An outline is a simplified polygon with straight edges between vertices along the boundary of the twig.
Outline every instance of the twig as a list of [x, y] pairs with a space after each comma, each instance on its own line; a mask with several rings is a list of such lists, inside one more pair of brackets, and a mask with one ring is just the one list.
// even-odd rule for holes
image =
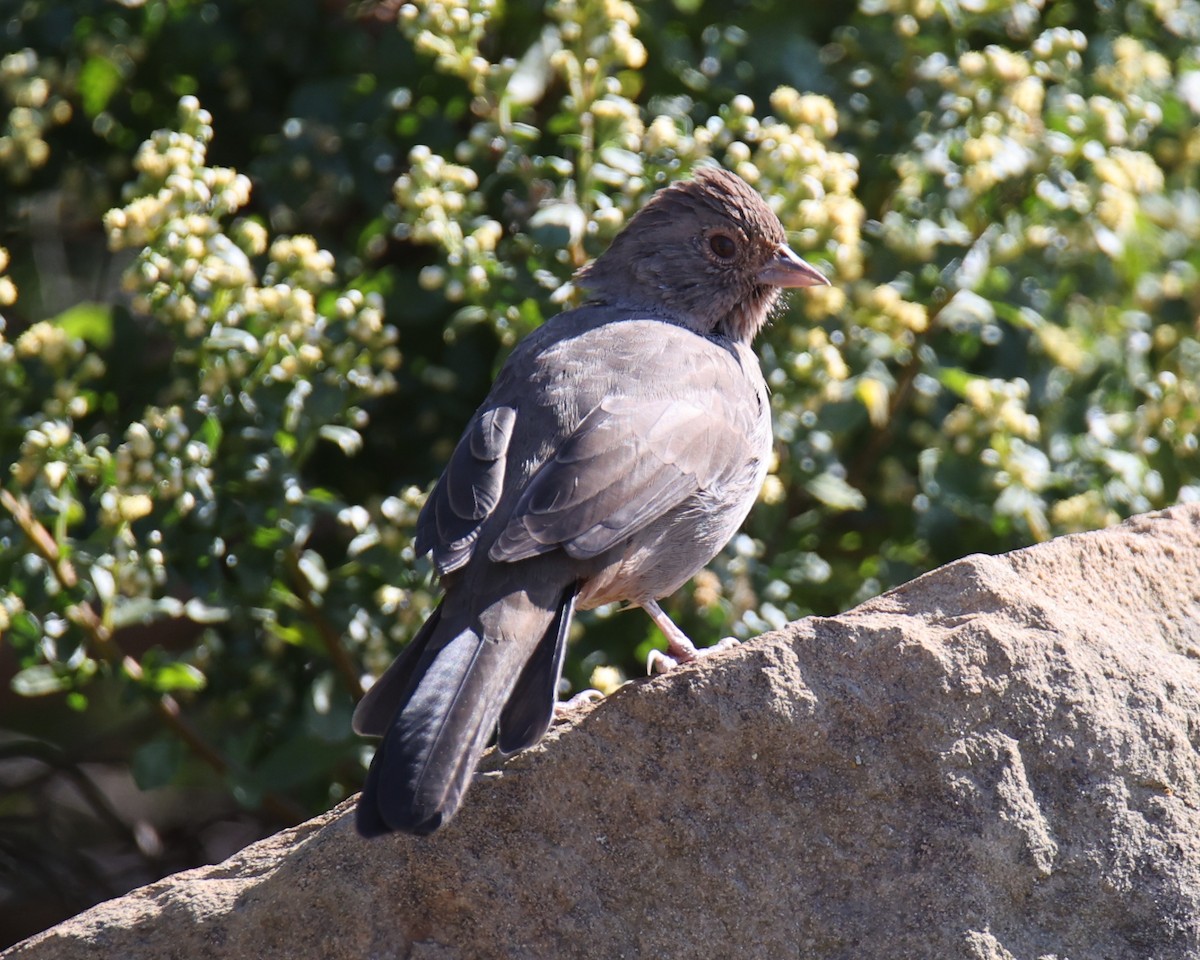
[[893, 440], [899, 412], [909, 398], [916, 378], [921, 369], [920, 347], [935, 329], [940, 313], [954, 297], [950, 293], [929, 316], [925, 330], [915, 336], [909, 361], [900, 371], [896, 386], [890, 398], [887, 415], [883, 425], [873, 433], [867, 443], [860, 451], [847, 471], [847, 483], [860, 490], [866, 482], [866, 472], [876, 464]]
[[362, 698], [364, 692], [358, 672], [353, 661], [343, 646], [340, 635], [317, 605], [313, 603], [309, 593], [310, 584], [302, 569], [295, 554], [289, 551], [286, 562], [292, 581], [293, 593], [299, 600], [306, 614], [314, 625], [326, 648], [334, 667], [341, 676], [349, 691], [356, 702]]
[[26, 791], [39, 791], [57, 775], [64, 776], [73, 783], [77, 791], [96, 816], [131, 847], [147, 865], [157, 868], [159, 858], [147, 853], [139, 842], [134, 828], [122, 819], [106, 794], [82, 768], [79, 764], [68, 759], [61, 748], [42, 740], [29, 740], [6, 744], [0, 750], [0, 760], [19, 758], [36, 760], [43, 769], [23, 782], [9, 783], [6, 788], [13, 795]]
[[[0, 487], [0, 505], [6, 509], [32, 544], [36, 553], [49, 564], [54, 575], [63, 588], [74, 591], [80, 580], [71, 562], [62, 555], [54, 538], [35, 516], [27, 500], [18, 498], [5, 488]], [[75, 622], [103, 649], [111, 642], [111, 632], [87, 601], [82, 601], [68, 608], [68, 616]]]
[[[53, 537], [35, 516], [27, 500], [18, 498], [5, 488], [0, 488], [0, 503], [9, 513], [33, 546], [35, 552], [47, 562], [56, 578], [65, 589], [72, 590], [78, 586], [79, 578], [71, 562], [63, 556]], [[124, 652], [108, 627], [85, 598], [68, 608], [68, 616], [83, 629], [98, 654], [107, 662], [122, 669], [131, 680], [143, 688], [144, 673], [139, 662]], [[164, 693], [150, 700], [159, 717], [196, 755], [219, 775], [225, 778], [231, 771], [230, 763], [185, 720], [178, 702], [170, 694]], [[305, 819], [305, 812], [290, 800], [268, 791], [262, 795], [261, 808], [275, 818], [291, 824]]]

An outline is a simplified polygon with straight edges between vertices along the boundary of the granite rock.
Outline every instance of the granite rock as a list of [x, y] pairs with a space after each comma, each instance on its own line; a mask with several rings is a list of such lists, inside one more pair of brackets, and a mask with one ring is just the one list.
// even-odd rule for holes
[[221, 864], [182, 873], [92, 909], [4, 953], [20, 960], [108, 957], [137, 958], [509, 958], [970, 958], [974, 960], [1183, 960], [1200, 952], [1200, 506], [1191, 505], [997, 557], [973, 556], [948, 565], [835, 618], [812, 618], [661, 677], [637, 681], [557, 726], [539, 747], [503, 761], [490, 757], [457, 818], [433, 837], [362, 840], [353, 831], [351, 803], [250, 847]]

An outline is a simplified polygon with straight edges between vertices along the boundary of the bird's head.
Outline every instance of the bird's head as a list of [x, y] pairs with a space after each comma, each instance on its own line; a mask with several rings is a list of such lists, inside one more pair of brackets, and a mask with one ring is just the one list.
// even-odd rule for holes
[[719, 168], [702, 167], [689, 180], [677, 182], [658, 192], [631, 220], [604, 254], [581, 271], [576, 281], [600, 302], [649, 312], [676, 321], [704, 335], [718, 334], [749, 343], [766, 321], [783, 288], [828, 285], [828, 279], [789, 249], [780, 220], [756, 192], [738, 176]]

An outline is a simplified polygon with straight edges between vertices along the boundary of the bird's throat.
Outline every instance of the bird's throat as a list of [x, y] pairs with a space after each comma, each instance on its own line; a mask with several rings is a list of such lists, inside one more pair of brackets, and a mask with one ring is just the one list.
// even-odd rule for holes
[[779, 289], [771, 287], [762, 286], [754, 288], [750, 295], [738, 302], [720, 323], [720, 331], [731, 339], [750, 344], [765, 324], [779, 298]]

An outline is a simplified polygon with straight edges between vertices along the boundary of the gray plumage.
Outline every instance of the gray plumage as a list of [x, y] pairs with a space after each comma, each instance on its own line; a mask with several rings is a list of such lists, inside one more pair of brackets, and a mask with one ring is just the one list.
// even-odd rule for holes
[[555, 317], [517, 345], [461, 438], [420, 516], [415, 547], [419, 555], [431, 551], [446, 594], [436, 612], [360, 703], [354, 717], [357, 732], [382, 737], [358, 806], [357, 827], [366, 837], [393, 830], [431, 833], [457, 810], [483, 749], [497, 727], [500, 750], [511, 753], [537, 742], [550, 724], [573, 610], [621, 600], [644, 606], [664, 629], [677, 659], [691, 659], [697, 652], [654, 603], [677, 590], [719, 551], [742, 523], [762, 485], [772, 446], [767, 389], [750, 344], [785, 286], [809, 286], [828, 282], [788, 249], [779, 220], [752, 189], [730, 172], [709, 168], [656, 194], [599, 259], [582, 271], [577, 281], [592, 294], [585, 305]]

